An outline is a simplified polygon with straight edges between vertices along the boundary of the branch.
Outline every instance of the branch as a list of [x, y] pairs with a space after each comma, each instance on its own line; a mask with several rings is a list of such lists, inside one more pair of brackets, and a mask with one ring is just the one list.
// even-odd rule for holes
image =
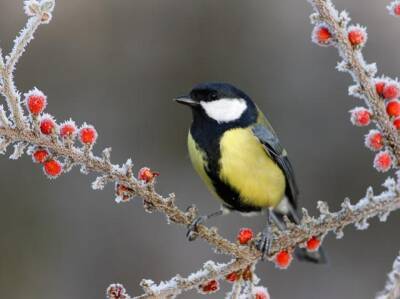
[[0, 61], [0, 75], [2, 78], [2, 85], [0, 86], [0, 90], [4, 97], [6, 98], [8, 106], [12, 115], [11, 116], [15, 124], [18, 129], [24, 129], [25, 124], [23, 112], [20, 101], [20, 96], [14, 84], [13, 73], [16, 64], [21, 57], [30, 41], [33, 39], [34, 35], [40, 24], [45, 24], [50, 21], [52, 12], [54, 8], [54, 0], [47, 0], [40, 3], [34, 0], [25, 1], [25, 12], [30, 18], [24, 28], [17, 37], [14, 42], [13, 48], [10, 54], [6, 58], [6, 63], [4, 61], [0, 51], [1, 58]]
[[157, 285], [151, 280], [142, 280], [141, 285], [146, 293], [132, 299], [145, 299], [166, 298], [170, 296], [175, 296], [187, 291], [194, 289], [210, 281], [216, 280], [225, 276], [230, 273], [237, 271], [245, 266], [244, 261], [233, 260], [225, 264], [216, 264], [210, 260], [203, 265], [203, 268], [187, 277], [188, 278], [183, 278], [179, 275], [176, 276], [167, 281], [161, 283]]
[[[399, 114], [396, 110], [400, 105], [398, 98], [400, 97], [400, 87], [398, 81], [387, 78], [374, 78], [377, 72], [376, 65], [366, 63], [361, 51], [366, 42], [367, 36], [365, 28], [358, 26], [348, 26], [350, 19], [345, 11], [339, 13], [335, 8], [330, 0], [309, 0], [313, 7], [315, 12], [311, 17], [312, 23], [316, 24], [313, 34], [313, 40], [319, 45], [332, 45], [336, 46], [343, 61], [339, 63], [337, 67], [339, 71], [345, 71], [350, 73], [357, 85], [349, 87], [350, 95], [363, 98], [370, 110], [360, 107], [353, 109], [351, 119], [354, 125], [365, 126], [369, 124], [371, 117], [375, 122], [379, 130], [371, 130], [366, 137], [366, 146], [373, 150], [381, 150], [385, 145], [389, 151], [384, 151], [377, 154], [374, 161], [374, 167], [381, 172], [389, 170], [393, 163], [391, 153], [397, 161], [395, 167], [399, 168], [400, 158], [400, 147], [398, 130], [400, 129]], [[393, 265], [393, 269], [386, 284], [385, 290], [380, 293], [377, 298], [382, 299], [394, 299], [400, 297], [400, 257], [397, 257]], [[387, 8], [392, 15], [400, 16], [400, 0], [392, 1]], [[360, 222], [361, 227], [368, 227], [367, 222]], [[385, 220], [386, 214], [381, 214], [381, 220]], [[381, 141], [382, 136], [385, 144]]]
[[[155, 173], [144, 167], [136, 178], [133, 174], [131, 159], [121, 166], [111, 163], [110, 149], [105, 149], [101, 157], [94, 155], [92, 150], [98, 136], [94, 127], [85, 124], [78, 130], [72, 120], [59, 125], [50, 114], [43, 114], [48, 99], [36, 88], [24, 95], [30, 117], [25, 119], [19, 94], [14, 85], [12, 71], [39, 25], [50, 21], [54, 4], [54, 0], [27, 0], [25, 4], [25, 11], [31, 17], [15, 43], [13, 50], [6, 60], [0, 59], [0, 64], [2, 79], [2, 93], [6, 97], [9, 108], [8, 115], [0, 106], [0, 152], [5, 152], [8, 145], [14, 144], [14, 151], [10, 158], [18, 159], [29, 145], [28, 154], [32, 155], [34, 161], [41, 164], [46, 175], [52, 178], [71, 170], [73, 166], [80, 166], [83, 173], [93, 172], [99, 175], [92, 185], [93, 189], [103, 189], [106, 183], [116, 183], [117, 202], [127, 202], [135, 196], [143, 199], [144, 207], [148, 212], [157, 211], [166, 215], [169, 222], [187, 226], [198, 216], [195, 207], [183, 212], [175, 203], [174, 194], [164, 197], [155, 190]], [[338, 212], [330, 213], [327, 203], [319, 202], [318, 207], [321, 214], [317, 217], [310, 217], [304, 208], [301, 223], [296, 225], [286, 220], [286, 230], [282, 231], [276, 227], [272, 227], [271, 249], [268, 257], [271, 261], [282, 251], [291, 252], [298, 246], [304, 247], [309, 239], [316, 237], [321, 240], [332, 230], [338, 238], [342, 237], [344, 227], [354, 223], [358, 229], [367, 229], [369, 218], [377, 216], [384, 222], [389, 213], [400, 208], [400, 196], [398, 184], [391, 178], [385, 182], [386, 191], [377, 196], [373, 195], [372, 188], [368, 189], [366, 196], [353, 206], [347, 198]], [[386, 112], [384, 103], [373, 86], [374, 67], [365, 64], [360, 51], [351, 44], [346, 36], [347, 15], [343, 14], [339, 15], [328, 0], [313, 0], [314, 7], [318, 14], [314, 19], [327, 23], [335, 35], [337, 47], [344, 60], [340, 69], [349, 71], [358, 83], [357, 87], [352, 90], [363, 96], [373, 113], [373, 118], [382, 132], [387, 145], [398, 159], [400, 155], [400, 145], [398, 136]], [[142, 282], [145, 294], [135, 298], [149, 298], [172, 297], [183, 292], [222, 278], [227, 274], [240, 270], [244, 271], [249, 265], [255, 264], [261, 259], [261, 254], [254, 246], [257, 239], [253, 239], [248, 245], [242, 245], [228, 241], [219, 234], [216, 229], [199, 225], [197, 234], [215, 248], [217, 252], [233, 256], [234, 260], [226, 264], [217, 264], [208, 261], [202, 269], [186, 278], [176, 276], [170, 280], [157, 285], [148, 279]], [[130, 298], [120, 285], [112, 285], [109, 289], [111, 298]], [[246, 292], [253, 292], [252, 283]]]
[[379, 293], [376, 298], [377, 299], [395, 299], [400, 298], [400, 255], [398, 256], [397, 256], [393, 264], [392, 270], [388, 275], [388, 279], [385, 286], [384, 290]]
[[352, 44], [349, 38], [347, 25], [350, 20], [346, 12], [339, 13], [334, 7], [330, 0], [309, 0], [313, 7], [316, 13], [311, 16], [312, 22], [316, 24], [326, 24], [334, 38], [334, 44], [337, 48], [341, 57], [344, 58], [342, 62], [338, 64], [338, 70], [349, 72], [357, 84], [349, 89], [351, 95], [363, 98], [373, 113], [373, 119], [382, 133], [387, 147], [389, 147], [399, 163], [400, 159], [400, 143], [399, 136], [386, 111], [385, 103], [376, 90], [374, 77], [376, 73], [376, 65], [366, 63], [362, 54], [361, 50], [366, 38], [366, 34], [362, 44], [356, 45]]
[[[313, 236], [319, 236], [322, 240], [328, 232], [334, 232], [338, 238], [343, 238], [343, 230], [346, 226], [354, 224], [357, 229], [363, 230], [368, 228], [368, 219], [378, 216], [381, 222], [386, 220], [390, 212], [395, 210], [400, 209], [400, 192], [399, 186], [394, 180], [389, 178], [383, 185], [387, 189], [379, 195], [374, 196], [371, 186], [368, 190], [365, 197], [359, 200], [357, 204], [352, 205], [348, 198], [342, 203], [342, 207], [338, 212], [330, 213], [327, 204], [323, 202], [318, 202], [318, 207], [320, 211], [320, 216], [316, 218], [310, 217], [305, 209], [303, 209], [303, 219], [299, 225], [295, 225], [291, 223], [287, 222], [288, 229], [284, 231], [280, 231], [274, 226], [270, 260], [277, 253], [283, 250], [295, 248], [297, 246], [304, 246], [307, 241]], [[203, 269], [197, 272], [193, 276], [183, 279], [179, 275], [166, 282], [163, 282], [158, 285], [150, 284], [150, 287], [144, 289], [146, 293], [136, 298], [153, 298], [154, 295], [164, 296], [178, 293], [192, 289], [210, 280], [223, 278], [226, 274], [237, 271], [246, 267], [252, 263], [248, 260], [238, 259], [221, 266], [218, 271], [212, 271], [208, 272]], [[185, 284], [177, 284], [176, 280], [184, 280]], [[258, 262], [259, 256], [253, 257], [253, 262]], [[195, 282], [190, 278], [196, 277]], [[256, 249], [251, 248], [251, 252]]]

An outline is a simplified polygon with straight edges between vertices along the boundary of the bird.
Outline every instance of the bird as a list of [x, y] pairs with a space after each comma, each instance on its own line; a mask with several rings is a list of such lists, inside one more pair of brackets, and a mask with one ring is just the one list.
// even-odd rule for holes
[[[199, 84], [193, 87], [189, 94], [174, 99], [177, 103], [190, 107], [193, 119], [189, 131], [187, 139], [188, 152], [194, 168], [205, 184], [221, 203], [221, 208], [217, 211], [208, 215], [197, 217], [188, 227], [187, 237], [191, 241], [195, 239], [198, 225], [204, 223], [210, 218], [226, 214], [233, 211], [246, 216], [263, 213], [267, 213], [267, 224], [256, 245], [265, 257], [270, 247], [271, 233], [271, 223], [276, 224], [278, 228], [284, 230], [286, 226], [284, 219], [285, 214], [291, 222], [298, 224], [302, 220], [298, 209], [298, 199], [299, 193], [292, 165], [273, 128], [262, 112], [248, 95], [237, 87], [227, 83], [212, 82]], [[326, 258], [321, 248], [316, 252], [309, 252], [303, 248], [297, 248], [294, 253], [299, 260], [317, 263], [326, 263]]]

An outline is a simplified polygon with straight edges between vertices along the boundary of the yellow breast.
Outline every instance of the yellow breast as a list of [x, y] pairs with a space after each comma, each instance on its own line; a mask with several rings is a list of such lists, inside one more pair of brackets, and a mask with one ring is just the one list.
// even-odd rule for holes
[[189, 154], [193, 166], [196, 171], [212, 193], [216, 195], [213, 185], [210, 179], [205, 170], [205, 160], [206, 162], [205, 154], [197, 145], [194, 140], [191, 134], [189, 132], [187, 141]]
[[270, 207], [275, 207], [283, 198], [285, 190], [285, 178], [283, 172], [278, 166], [267, 154], [263, 146], [253, 134], [250, 128], [244, 129], [240, 128], [226, 131], [220, 141], [221, 158], [220, 163], [221, 168], [220, 173], [220, 177], [236, 190], [240, 195], [244, 203], [263, 208]]

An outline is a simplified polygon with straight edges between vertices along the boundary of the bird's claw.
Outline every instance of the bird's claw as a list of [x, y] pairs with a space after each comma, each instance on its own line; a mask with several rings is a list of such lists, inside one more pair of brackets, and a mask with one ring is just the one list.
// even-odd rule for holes
[[262, 254], [261, 259], [264, 260], [269, 254], [271, 246], [271, 231], [269, 230], [262, 232], [260, 237], [258, 241], [255, 243], [256, 247]]
[[196, 218], [195, 218], [193, 222], [192, 223], [188, 225], [188, 230], [186, 234], [188, 241], [195, 241], [198, 235], [198, 225], [203, 224], [204, 224], [207, 219], [207, 216], [200, 216]]

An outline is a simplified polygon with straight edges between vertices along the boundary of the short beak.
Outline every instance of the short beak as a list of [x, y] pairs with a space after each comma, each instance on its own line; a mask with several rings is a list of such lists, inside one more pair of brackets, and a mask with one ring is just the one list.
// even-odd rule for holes
[[189, 97], [191, 96], [181, 96], [174, 99], [174, 101], [178, 103], [192, 107], [195, 107], [199, 105], [200, 104]]

